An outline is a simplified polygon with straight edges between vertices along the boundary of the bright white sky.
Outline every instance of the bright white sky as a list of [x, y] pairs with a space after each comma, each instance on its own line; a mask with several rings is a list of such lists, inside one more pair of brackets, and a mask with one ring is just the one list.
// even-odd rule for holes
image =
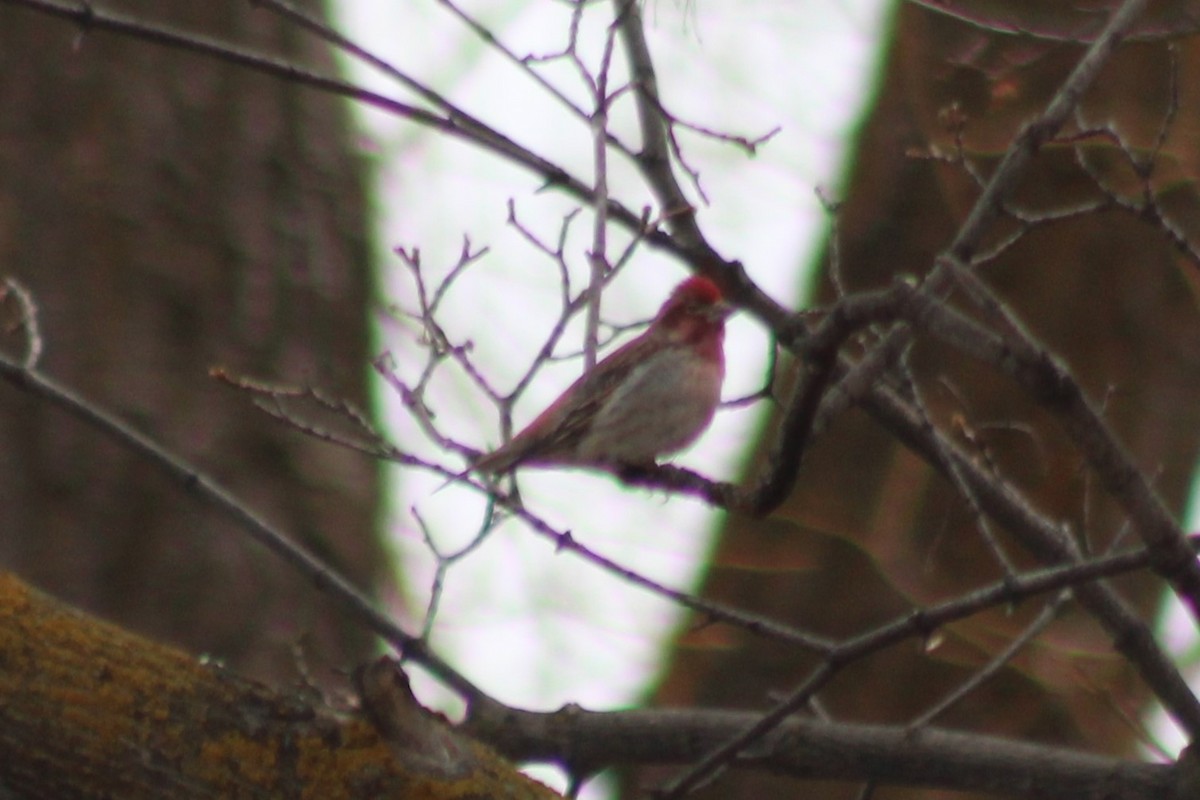
[[[771, 0], [649, 0], [645, 12], [663, 95], [676, 115], [709, 128], [755, 137], [779, 125], [781, 132], [752, 160], [727, 146], [685, 135], [686, 152], [711, 202], [700, 221], [718, 251], [741, 260], [762, 287], [784, 302], [800, 296], [804, 271], [826, 230], [816, 188], [835, 194], [844, 154], [869, 88], [884, 19], [883, 0], [838, 0], [801, 4]], [[663, 638], [678, 619], [678, 608], [551, 547], [522, 526], [509, 522], [449, 571], [434, 628], [435, 645], [500, 701], [548, 710], [569, 701], [602, 709], [633, 704], [657, 669]], [[464, 276], [448, 299], [443, 323], [454, 337], [474, 342], [476, 362], [498, 386], [509, 389], [540, 344], [557, 314], [559, 280], [555, 264], [534, 250], [505, 222], [510, 199], [524, 224], [552, 243], [563, 219], [577, 204], [540, 188], [534, 179], [491, 156], [391, 117], [366, 112], [366, 149], [378, 155], [379, 226], [387, 296], [401, 307], [414, 308], [412, 283], [389, 249], [418, 247], [431, 278], [452, 267], [466, 237], [491, 253]], [[356, 41], [431, 85], [473, 114], [589, 181], [595, 173], [588, 127], [556, 106], [535, 84], [478, 41], [436, 1], [342, 0], [343, 26]], [[519, 481], [528, 506], [596, 551], [672, 587], [691, 587], [720, 517], [697, 502], [624, 489], [603, 476], [581, 472], [525, 471]], [[472, 539], [482, 517], [481, 499], [424, 474], [397, 474], [392, 528], [411, 608], [421, 610], [428, 600], [434, 564], [411, 509], [414, 505], [440, 547], [449, 552]], [[566, 45], [569, 4], [544, 0], [468, 0], [463, 5], [518, 54], [548, 54]], [[605, 317], [629, 323], [649, 317], [684, 273], [680, 266], [643, 251], [604, 296]], [[482, 449], [499, 443], [496, 415], [462, 377], [449, 373], [438, 385], [436, 408], [445, 431]], [[676, 460], [717, 478], [732, 478], [762, 408], [720, 413], [708, 435]], [[749, 320], [733, 318], [728, 330], [726, 398], [757, 389], [765, 370], [766, 338]], [[577, 376], [582, 362], [571, 359], [541, 373], [514, 420], [523, 426]], [[400, 375], [414, 380], [421, 363], [414, 326], [384, 321], [381, 344], [397, 356]], [[592, 221], [585, 212], [575, 223], [566, 248], [577, 291], [585, 282]], [[652, 200], [620, 157], [612, 157], [610, 183], [631, 208], [639, 209]], [[598, 63], [609, 4], [594, 4], [581, 31], [582, 52], [592, 68]], [[395, 403], [395, 439], [404, 447], [431, 456], [436, 452]], [[576, 73], [561, 62], [543, 67], [545, 77], [582, 105], [588, 101]], [[415, 99], [378, 73], [355, 68], [356, 80], [392, 97]], [[613, 110], [613, 129], [637, 144], [629, 103]], [[438, 702], [432, 686], [417, 686], [426, 702]], [[615, 232], [610, 240], [615, 254], [627, 237]], [[567, 341], [572, 351], [582, 343], [577, 330]], [[537, 775], [562, 788], [550, 771]], [[584, 796], [603, 796], [598, 782]]]
[[[676, 115], [707, 127], [755, 137], [779, 125], [783, 130], [752, 160], [728, 146], [689, 136], [683, 141], [711, 202], [700, 221], [720, 252], [741, 259], [759, 284], [784, 302], [799, 296], [803, 271], [826, 228], [816, 188], [836, 189], [842, 155], [869, 84], [881, 22], [880, 0], [843, 0], [798, 6], [773, 0], [701, 0], [679, 7], [669, 0], [652, 0], [645, 10], [663, 95]], [[565, 555], [514, 524], [496, 531], [478, 551], [451, 570], [436, 628], [439, 646], [452, 653], [488, 652], [483, 664], [464, 660], [465, 669], [506, 701], [549, 708], [570, 700], [592, 706], [627, 702], [642, 686], [673, 608]], [[536, 179], [486, 154], [392, 118], [368, 112], [369, 149], [379, 154], [382, 249], [420, 247], [425, 267], [433, 277], [453, 266], [465, 236], [491, 253], [463, 277], [449, 299], [443, 322], [453, 336], [474, 342], [476, 363], [501, 387], [511, 387], [556, 318], [559, 287], [557, 268], [505, 223], [510, 198], [523, 222], [551, 243], [575, 202], [539, 189]], [[594, 170], [589, 129], [478, 40], [434, 1], [406, 3], [345, 1], [346, 25], [357, 41], [419, 77], [482, 119], [590, 181]], [[529, 506], [617, 561], [676, 586], [688, 585], [716, 518], [698, 503], [624, 489], [602, 475], [526, 470], [519, 481]], [[435, 493], [441, 479], [407, 472], [398, 478], [394, 525], [411, 597], [418, 608], [427, 594], [430, 560], [409, 507], [414, 503], [441, 545], [449, 549], [473, 537], [482, 510], [473, 494], [450, 489]], [[518, 53], [548, 54], [565, 46], [569, 4], [542, 0], [473, 0], [464, 5]], [[681, 266], [644, 251], [605, 295], [605, 316], [627, 322], [648, 318], [685, 273]], [[469, 384], [448, 373], [436, 406], [446, 431], [481, 448], [499, 443], [496, 415]], [[731, 477], [761, 409], [722, 413], [710, 433], [678, 461], [717, 477]], [[729, 324], [727, 398], [758, 388], [765, 370], [766, 338], [749, 320], [736, 318]], [[515, 417], [524, 425], [578, 374], [582, 361], [571, 359], [543, 372]], [[397, 355], [402, 376], [415, 377], [421, 358], [412, 326], [385, 321], [382, 344]], [[592, 221], [586, 213], [575, 222], [566, 252], [579, 289], [586, 280]], [[614, 192], [636, 210], [652, 200], [625, 163], [611, 158]], [[388, 296], [404, 308], [414, 307], [412, 283], [396, 257], [385, 255]], [[610, 5], [596, 3], [581, 34], [587, 59], [596, 64]], [[588, 102], [575, 73], [562, 62], [544, 67], [545, 76], [581, 104]], [[435, 453], [400, 413], [395, 434], [403, 447]], [[628, 142], [638, 142], [628, 102], [614, 109], [614, 126]], [[367, 71], [356, 78], [389, 95], [411, 99], [400, 87]], [[614, 253], [628, 237], [614, 231]], [[582, 343], [578, 333], [566, 340], [571, 350]]]
[[[815, 189], [836, 197], [842, 162], [870, 88], [886, 17], [885, 0], [831, 0], [803, 3], [767, 0], [650, 0], [644, 5], [663, 98], [679, 117], [709, 128], [754, 138], [779, 125], [781, 132], [752, 159], [714, 142], [684, 135], [684, 149], [710, 200], [699, 220], [719, 252], [742, 261], [758, 284], [784, 303], [801, 296], [804, 272], [827, 229]], [[449, 571], [434, 630], [435, 646], [498, 699], [527, 708], [552, 709], [570, 701], [601, 709], [633, 704], [657, 669], [663, 638], [678, 619], [676, 607], [564, 553], [516, 523], [507, 523]], [[402, 308], [414, 309], [412, 282], [389, 249], [418, 247], [430, 281], [453, 266], [465, 236], [491, 253], [459, 280], [440, 320], [457, 342], [472, 341], [476, 363], [498, 387], [509, 389], [541, 343], [558, 313], [558, 269], [505, 223], [510, 199], [523, 223], [551, 244], [575, 203], [539, 187], [534, 178], [482, 152], [393, 118], [365, 112], [366, 150], [378, 156], [379, 225], [386, 296]], [[588, 128], [477, 39], [436, 1], [341, 0], [342, 25], [357, 42], [414, 75], [520, 143], [591, 181], [594, 167]], [[676, 588], [692, 586], [719, 516], [697, 502], [622, 488], [604, 476], [582, 472], [524, 471], [519, 481], [527, 504], [547, 521], [621, 564]], [[411, 509], [415, 507], [441, 549], [450, 552], [473, 538], [483, 514], [480, 498], [417, 472], [397, 474], [391, 527], [416, 628], [429, 595], [434, 564]], [[466, 0], [462, 5], [518, 54], [549, 54], [565, 47], [570, 4], [548, 0]], [[606, 319], [629, 322], [649, 317], [684, 273], [679, 265], [643, 251], [603, 298]], [[484, 449], [500, 442], [496, 414], [466, 380], [448, 370], [432, 399], [445, 433]], [[717, 478], [733, 478], [762, 408], [722, 412], [710, 432], [676, 461]], [[748, 319], [733, 318], [728, 329], [726, 398], [742, 396], [758, 388], [765, 370], [766, 338]], [[574, 358], [543, 371], [515, 415], [523, 426], [578, 375], [582, 361]], [[401, 376], [414, 381], [422, 362], [413, 325], [384, 320], [381, 346], [395, 353]], [[585, 212], [575, 222], [565, 250], [577, 292], [586, 280], [592, 218]], [[582, 56], [596, 66], [611, 5], [593, 4], [580, 33]], [[613, 192], [636, 210], [652, 200], [619, 156], [611, 156]], [[437, 453], [393, 400], [396, 442], [430, 458]], [[540, 68], [545, 77], [583, 106], [588, 101], [576, 73], [559, 61]], [[370, 71], [355, 68], [356, 80], [390, 96], [415, 102], [402, 88]], [[638, 142], [629, 103], [614, 108], [613, 127], [627, 142]], [[614, 231], [609, 243], [614, 254], [628, 238]], [[582, 341], [576, 329], [563, 350], [576, 350]], [[423, 698], [437, 702], [428, 685]]]

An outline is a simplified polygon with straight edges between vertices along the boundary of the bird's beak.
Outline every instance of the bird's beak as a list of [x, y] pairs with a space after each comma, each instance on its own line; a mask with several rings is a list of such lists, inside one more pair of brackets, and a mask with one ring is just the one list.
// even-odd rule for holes
[[722, 322], [730, 316], [737, 310], [736, 307], [722, 300], [710, 306], [705, 312], [705, 316], [712, 322]]

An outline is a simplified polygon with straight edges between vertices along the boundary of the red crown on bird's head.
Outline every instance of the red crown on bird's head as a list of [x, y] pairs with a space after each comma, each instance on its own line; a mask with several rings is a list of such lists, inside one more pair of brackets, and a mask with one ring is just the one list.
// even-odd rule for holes
[[686, 317], [702, 317], [714, 323], [721, 323], [732, 312], [732, 308], [724, 302], [722, 293], [717, 284], [710, 279], [703, 276], [691, 276], [679, 284], [673, 291], [658, 313], [657, 320], [663, 321], [668, 318], [677, 319], [682, 315]]
[[677, 299], [689, 302], [704, 304], [715, 304], [723, 300], [723, 295], [716, 283], [710, 279], [703, 276], [691, 276], [679, 284], [673, 292], [669, 301]]

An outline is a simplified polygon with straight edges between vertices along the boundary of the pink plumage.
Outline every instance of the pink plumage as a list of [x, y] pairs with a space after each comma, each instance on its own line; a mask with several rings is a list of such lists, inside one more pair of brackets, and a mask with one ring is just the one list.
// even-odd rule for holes
[[503, 473], [520, 466], [584, 465], [590, 466], [645, 465], [688, 446], [709, 426], [718, 405], [724, 374], [724, 322], [731, 309], [724, 303], [718, 286], [707, 278], [694, 276], [677, 285], [647, 330], [597, 363], [506, 445], [480, 458], [472, 467], [482, 472]]

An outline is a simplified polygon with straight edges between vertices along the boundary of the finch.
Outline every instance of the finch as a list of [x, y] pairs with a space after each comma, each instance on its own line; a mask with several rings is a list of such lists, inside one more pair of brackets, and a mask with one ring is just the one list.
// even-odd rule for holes
[[576, 380], [564, 393], [505, 445], [475, 461], [472, 468], [484, 473], [503, 474], [521, 466], [649, 466], [659, 457], [686, 448], [709, 426], [719, 403], [724, 373], [724, 323], [731, 310], [714, 281], [695, 275], [678, 284], [644, 333], [617, 349]]

